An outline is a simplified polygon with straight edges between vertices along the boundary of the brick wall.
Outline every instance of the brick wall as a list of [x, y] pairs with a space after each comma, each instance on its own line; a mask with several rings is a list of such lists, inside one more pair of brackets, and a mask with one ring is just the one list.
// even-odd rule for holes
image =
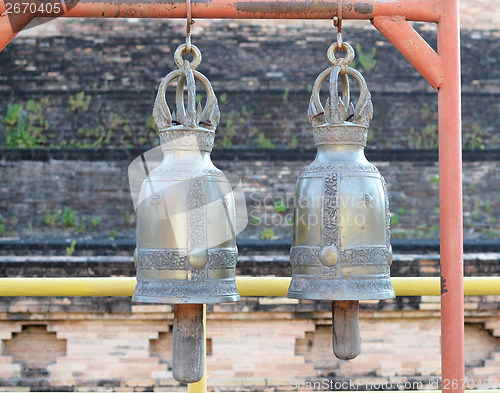
[[[371, 384], [402, 384], [412, 382], [427, 384], [440, 380], [440, 335], [439, 304], [436, 297], [422, 297], [419, 309], [387, 307], [386, 311], [377, 311], [378, 302], [362, 302], [360, 321], [362, 352], [354, 361], [340, 361], [333, 356], [331, 346], [331, 322], [328, 302], [299, 302], [280, 298], [258, 298], [259, 311], [252, 311], [253, 298], [244, 298], [235, 309], [233, 304], [208, 307], [207, 335], [211, 349], [207, 359], [209, 388], [214, 391], [269, 390], [292, 390], [294, 386], [316, 383], [357, 381], [359, 388], [367, 388]], [[0, 386], [21, 385], [45, 390], [72, 389], [91, 389], [98, 386], [104, 390], [141, 390], [163, 389], [184, 390], [171, 376], [171, 340], [172, 306], [136, 305], [131, 307], [129, 298], [106, 299], [102, 298], [20, 298], [8, 307], [11, 300], [4, 298], [1, 303], [0, 318], [0, 334], [2, 341]], [[474, 297], [481, 304], [480, 308], [468, 308], [466, 312], [466, 375], [476, 384], [488, 381], [484, 388], [500, 387], [500, 379], [496, 371], [500, 365], [500, 311], [485, 304], [498, 304], [500, 296]], [[37, 333], [41, 339], [28, 341], [27, 332]], [[39, 370], [28, 378], [22, 371], [27, 368]], [[29, 342], [29, 354], [22, 354], [21, 347]]]
[[[6, 114], [8, 104], [26, 104], [28, 99], [49, 99], [42, 115], [50, 126], [44, 133], [50, 143], [63, 147], [71, 146], [72, 142], [96, 142], [97, 137], [87, 138], [77, 130], [104, 128], [104, 135], [111, 130], [111, 139], [104, 143], [112, 146], [147, 145], [151, 144], [151, 128], [145, 123], [151, 114], [153, 102], [160, 79], [174, 68], [173, 51], [184, 39], [184, 23], [179, 21], [143, 20], [86, 20], [78, 22], [60, 18], [38, 33], [32, 28], [8, 45], [0, 57], [0, 92], [0, 116]], [[219, 134], [228, 133], [231, 126], [236, 128], [232, 146], [256, 146], [259, 133], [264, 133], [275, 145], [287, 147], [295, 135], [299, 146], [312, 145], [311, 127], [306, 117], [311, 86], [319, 73], [328, 66], [325, 53], [335, 36], [329, 21], [217, 21], [199, 20], [193, 32], [193, 42], [201, 48], [204, 58], [199, 70], [209, 76], [220, 99], [222, 118]], [[436, 141], [437, 96], [425, 81], [383, 36], [365, 22], [349, 26], [346, 39], [359, 49], [357, 66], [363, 72], [373, 96], [375, 116], [371, 124], [373, 135], [370, 147], [408, 147], [409, 140], [431, 130], [425, 138]], [[482, 140], [486, 147], [498, 147], [500, 140], [496, 132], [500, 125], [500, 107], [497, 99], [500, 89], [497, 61], [500, 55], [500, 47], [495, 31], [462, 30], [463, 123], [465, 135]], [[84, 92], [91, 100], [88, 109], [72, 108], [69, 101], [78, 92]], [[435, 46], [436, 30], [424, 24], [417, 24], [416, 28], [431, 45]], [[374, 66], [363, 66], [360, 59], [367, 56], [374, 49]], [[3, 141], [5, 126], [0, 122], [0, 146]], [[483, 72], [476, 72], [479, 63]]]
[[[209, 386], [213, 391], [270, 390], [306, 390], [315, 383], [324, 388], [336, 383], [355, 381], [360, 389], [371, 389], [373, 385], [403, 384], [403, 388], [414, 389], [412, 382], [425, 384], [436, 383], [440, 375], [440, 298], [433, 296], [421, 296], [382, 301], [362, 301], [360, 309], [362, 354], [353, 361], [340, 361], [333, 356], [331, 346], [331, 311], [329, 302], [267, 297], [243, 297], [240, 302], [207, 306], [208, 372]], [[130, 298], [18, 298], [0, 298], [0, 385], [11, 386], [21, 385], [34, 390], [128, 390], [181, 390], [186, 389], [171, 378], [172, 305], [132, 305]], [[466, 336], [466, 368], [471, 388], [488, 379], [487, 388], [500, 387], [497, 370], [500, 359], [500, 296], [467, 296], [465, 300]], [[12, 276], [37, 276], [46, 273], [58, 277], [134, 275], [132, 257], [67, 257], [65, 263], [61, 257], [0, 257], [0, 271]], [[439, 255], [396, 254], [391, 268], [393, 276], [437, 276], [439, 271]], [[289, 264], [282, 255], [244, 256], [238, 265], [238, 275], [288, 275]], [[499, 275], [499, 254], [484, 254], [464, 254], [464, 268], [466, 275]]]
[[150, 356], [150, 340], [158, 339], [160, 331], [166, 327], [163, 321], [136, 321], [115, 319], [110, 321], [100, 319], [96, 320], [76, 321], [54, 321], [49, 324], [49, 329], [57, 334], [57, 338], [67, 340], [67, 352], [65, 356], [58, 357], [56, 362], [48, 367], [52, 386], [68, 386], [85, 384], [94, 381], [119, 380], [126, 376], [126, 386], [152, 386], [160, 379], [166, 381], [172, 379], [167, 364], [160, 364], [158, 357]]
[[23, 325], [22, 331], [17, 333], [13, 333], [13, 338], [4, 342], [3, 352], [7, 355], [12, 356], [15, 361], [23, 364], [26, 369], [34, 371], [47, 368], [48, 365], [56, 361], [57, 357], [66, 355], [66, 341], [57, 338], [55, 333], [48, 332], [46, 325]]
[[[68, 237], [84, 239], [89, 236], [106, 236], [114, 229], [118, 236], [132, 238], [135, 234], [135, 214], [130, 192], [127, 169], [130, 162], [125, 160], [101, 161], [76, 161], [52, 159], [47, 161], [0, 161], [0, 186], [3, 191], [0, 201], [0, 214], [5, 221], [6, 230], [1, 236], [42, 237]], [[216, 160], [215, 164], [230, 178], [242, 180], [247, 202], [249, 225], [239, 237], [246, 238], [258, 238], [264, 229], [272, 227], [279, 239], [291, 239], [291, 222], [293, 211], [293, 194], [296, 180], [302, 169], [311, 162], [303, 160], [269, 161], [234, 160]], [[391, 211], [398, 216], [392, 226], [392, 237], [438, 237], [438, 164], [432, 161], [401, 161], [396, 164], [387, 162], [375, 162], [388, 183]], [[464, 162], [464, 229], [466, 238], [479, 237], [496, 238], [500, 233], [500, 201], [497, 196], [500, 190], [500, 170], [496, 161]], [[67, 229], [59, 222], [52, 226], [43, 223], [44, 217], [66, 207], [71, 208], [75, 214], [75, 225]], [[284, 200], [287, 207], [286, 213], [275, 213], [274, 206], [275, 200]], [[100, 223], [95, 227], [90, 223], [93, 217], [100, 217]], [[84, 218], [85, 229], [79, 233], [78, 226]]]

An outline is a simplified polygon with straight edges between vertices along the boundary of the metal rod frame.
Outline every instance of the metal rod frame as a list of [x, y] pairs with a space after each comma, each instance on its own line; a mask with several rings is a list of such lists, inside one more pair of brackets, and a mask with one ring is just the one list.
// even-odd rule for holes
[[[343, 0], [342, 11], [343, 19], [371, 20], [375, 27], [407, 58], [438, 93], [439, 131], [439, 169], [440, 181], [439, 188], [441, 256], [441, 280], [442, 380], [461, 381], [465, 377], [464, 362], [464, 310], [462, 198], [461, 119], [460, 73], [459, 0], [364, 0]], [[0, 51], [36, 16], [128, 18], [185, 18], [187, 14], [186, 3], [178, 0], [84, 0], [60, 3], [62, 8], [61, 13], [7, 14], [7, 5], [15, 2], [30, 1], [39, 5], [41, 2], [30, 0], [0, 0]], [[312, 2], [306, 0], [195, 0], [191, 2], [192, 18], [271, 19], [331, 19], [338, 14], [338, 0], [321, 0]], [[438, 24], [438, 54], [409, 26], [408, 21], [434, 22]], [[464, 388], [450, 389], [456, 392], [464, 392]]]
[[[67, 278], [57, 277], [29, 278], [17, 277], [15, 278], [0, 278], [0, 297], [30, 296], [35, 297], [91, 297], [120, 296], [125, 297], [132, 296], [136, 283], [136, 277], [90, 277], [77, 278], [71, 277]], [[275, 296], [286, 297], [291, 279], [290, 277], [236, 277], [236, 283], [240, 296], [270, 297]], [[440, 277], [392, 277], [391, 281], [397, 296], [440, 296], [441, 292]], [[464, 277], [465, 296], [471, 296], [500, 295], [500, 277]]]

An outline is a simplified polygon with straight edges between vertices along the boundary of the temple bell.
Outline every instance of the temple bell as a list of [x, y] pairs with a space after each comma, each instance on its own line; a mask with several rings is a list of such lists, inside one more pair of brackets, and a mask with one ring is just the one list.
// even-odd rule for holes
[[[292, 247], [291, 252], [292, 278], [287, 297], [302, 299], [332, 300], [333, 324], [333, 351], [339, 359], [352, 359], [360, 353], [359, 321], [359, 300], [389, 299], [396, 297], [390, 279], [390, 266], [392, 262], [392, 252], [389, 227], [390, 223], [389, 205], [385, 181], [375, 166], [368, 162], [364, 154], [367, 138], [369, 121], [372, 117], [373, 111], [370, 92], [362, 75], [356, 70], [348, 66], [354, 58], [354, 50], [348, 43], [342, 43], [347, 55], [343, 58], [334, 57], [339, 45], [333, 43], [327, 54], [332, 65], [318, 76], [313, 86], [308, 115], [313, 127], [314, 142], [317, 147], [316, 159], [303, 170], [296, 183]], [[359, 98], [355, 106], [350, 101], [349, 75], [359, 83]], [[329, 93], [324, 108], [319, 99], [320, 86], [328, 79]], [[338, 95], [341, 87], [342, 98]]]
[[[238, 301], [239, 297], [235, 282], [235, 271], [237, 256], [234, 230], [236, 219], [235, 204], [230, 184], [222, 172], [213, 165], [210, 156], [214, 143], [215, 130], [219, 122], [220, 114], [217, 99], [210, 83], [205, 76], [195, 70], [202, 58], [199, 49], [193, 44], [190, 49], [193, 54], [192, 62], [182, 59], [187, 47], [183, 43], [175, 53], [174, 58], [179, 69], [171, 72], [161, 82], [154, 105], [153, 116], [159, 130], [163, 159], [142, 183], [137, 212], [137, 245], [134, 258], [137, 271], [137, 282], [132, 302], [174, 304], [173, 347], [173, 375], [176, 380], [187, 383], [199, 381], [203, 377], [204, 365], [204, 347], [203, 304]], [[176, 95], [176, 114], [172, 116], [165, 99], [167, 85], [177, 82]], [[206, 90], [206, 103], [203, 109], [196, 101], [196, 79]]]

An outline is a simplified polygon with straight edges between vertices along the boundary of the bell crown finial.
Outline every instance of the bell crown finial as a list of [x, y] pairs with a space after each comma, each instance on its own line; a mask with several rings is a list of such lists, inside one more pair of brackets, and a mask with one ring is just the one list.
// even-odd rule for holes
[[[163, 150], [201, 150], [210, 152], [213, 147], [215, 130], [220, 120], [220, 112], [217, 99], [210, 82], [204, 75], [195, 70], [202, 60], [201, 52], [195, 45], [191, 45], [191, 49], [194, 59], [190, 62], [181, 58], [187, 48], [186, 44], [182, 44], [177, 49], [174, 55], [174, 59], [179, 68], [169, 73], [160, 83], [153, 110], [153, 117], [160, 133], [160, 142]], [[177, 81], [176, 100], [176, 110], [174, 117], [167, 104], [165, 96], [167, 88], [173, 81]], [[203, 110], [200, 102], [196, 103], [196, 80], [200, 81], [205, 88], [206, 94], [206, 102]], [[187, 105], [185, 105], [184, 94], [185, 86], [187, 91]]]
[[[350, 44], [344, 42], [343, 47], [347, 53], [344, 58], [336, 58], [335, 53], [338, 48], [337, 43], [332, 44], [327, 51], [327, 56], [333, 66], [323, 71], [316, 80], [313, 87], [309, 105], [308, 116], [314, 128], [314, 138], [316, 145], [327, 144], [350, 144], [366, 146], [369, 121], [373, 116], [373, 106], [371, 100], [371, 95], [367, 87], [366, 82], [360, 72], [348, 66], [354, 58], [354, 50]], [[349, 75], [358, 81], [360, 88], [359, 97], [355, 107], [350, 99]], [[324, 107], [320, 101], [319, 93], [322, 83], [329, 77], [329, 94]], [[339, 76], [342, 82], [342, 99], [339, 95]]]

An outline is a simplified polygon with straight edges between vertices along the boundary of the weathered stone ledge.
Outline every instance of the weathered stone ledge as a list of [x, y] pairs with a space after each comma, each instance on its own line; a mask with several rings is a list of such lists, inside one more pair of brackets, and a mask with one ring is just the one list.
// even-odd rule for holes
[[[132, 253], [127, 256], [7, 256], [0, 256], [0, 277], [98, 277], [121, 276], [135, 276], [136, 272], [133, 262]], [[291, 276], [291, 268], [288, 254], [252, 255], [240, 254], [237, 266], [237, 276]], [[440, 268], [440, 259], [439, 254], [417, 254], [394, 254], [391, 273], [395, 277], [421, 277], [439, 276]], [[500, 275], [500, 252], [490, 253], [465, 253], [464, 258], [464, 271], [466, 276], [491, 276]]]
[[[43, 162], [53, 160], [76, 161], [131, 161], [150, 150], [152, 146], [142, 148], [123, 148], [69, 149], [0, 149], [0, 160], [5, 162], [26, 161], [39, 161]], [[271, 149], [244, 147], [236, 147], [227, 149], [215, 148], [211, 155], [213, 162], [222, 161], [296, 161], [298, 156], [302, 160], [313, 160], [317, 149], [309, 148], [275, 148]], [[374, 149], [369, 147], [364, 150], [367, 160], [375, 162], [438, 162], [438, 149], [414, 149], [386, 148]], [[500, 161], [500, 149], [464, 149], [462, 159], [467, 162]]]

